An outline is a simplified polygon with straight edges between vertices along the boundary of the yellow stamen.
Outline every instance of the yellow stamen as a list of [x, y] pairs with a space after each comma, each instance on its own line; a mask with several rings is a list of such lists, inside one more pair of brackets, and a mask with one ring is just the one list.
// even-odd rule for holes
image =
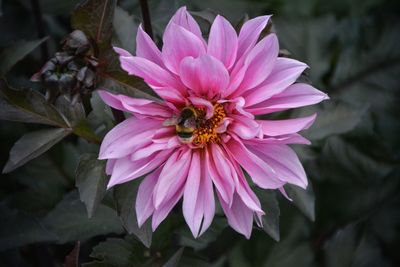
[[226, 117], [226, 113], [222, 104], [218, 103], [214, 105], [214, 112], [213, 116], [209, 119], [202, 121], [198, 126], [194, 132], [194, 138], [192, 142], [193, 144], [198, 146], [202, 146], [209, 143], [219, 143], [220, 139], [219, 135], [216, 130], [222, 121]]

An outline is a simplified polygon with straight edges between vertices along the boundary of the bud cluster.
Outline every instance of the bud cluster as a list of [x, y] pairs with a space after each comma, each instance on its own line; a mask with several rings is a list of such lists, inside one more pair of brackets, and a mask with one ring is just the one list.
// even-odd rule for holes
[[66, 37], [61, 43], [62, 47], [62, 51], [55, 53], [54, 57], [47, 62], [45, 64], [38, 73], [34, 74], [31, 80], [34, 81], [41, 81], [44, 85], [46, 89], [46, 98], [51, 101], [55, 100], [60, 94], [67, 95], [73, 104], [81, 100], [81, 96], [89, 93], [96, 87], [96, 73], [97, 61], [93, 54], [93, 49], [86, 35], [81, 30], [75, 30]]

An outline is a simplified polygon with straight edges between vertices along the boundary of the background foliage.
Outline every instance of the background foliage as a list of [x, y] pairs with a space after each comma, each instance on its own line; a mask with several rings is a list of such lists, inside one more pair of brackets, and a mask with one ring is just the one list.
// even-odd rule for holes
[[[400, 266], [400, 228], [400, 104], [400, 49], [400, 7], [397, 1], [372, 0], [364, 1], [339, 0], [335, 1], [233, 0], [169, 0], [149, 1], [155, 39], [159, 42], [166, 23], [178, 7], [185, 4], [206, 31], [216, 13], [220, 13], [238, 25], [248, 16], [274, 13], [272, 30], [277, 32], [285, 54], [306, 62], [312, 68], [302, 77], [330, 95], [331, 101], [316, 106], [278, 115], [286, 117], [310, 114], [317, 111], [319, 115], [316, 124], [304, 133], [314, 144], [309, 147], [296, 147], [312, 185], [305, 192], [295, 187], [287, 188], [293, 204], [272, 191], [257, 191], [265, 210], [264, 229], [254, 229], [251, 240], [247, 240], [229, 228], [222, 214], [218, 213], [210, 229], [200, 239], [194, 240], [182, 218], [180, 208], [176, 208], [156, 232], [152, 233], [148, 225], [138, 228], [133, 207], [138, 182], [134, 181], [105, 191], [108, 177], [104, 175], [104, 163], [96, 159], [101, 139], [119, 117], [103, 104], [92, 90], [103, 86], [112, 91], [142, 97], [154, 97], [140, 79], [128, 76], [120, 70], [110, 44], [118, 45], [134, 53], [136, 29], [141, 20], [140, 5], [136, 0], [89, 1], [73, 11], [79, 0], [2, 0], [0, 4], [0, 120], [1, 143], [0, 166], [4, 166], [0, 181], [0, 266], [113, 266], [266, 266], [270, 267], [303, 266]], [[67, 92], [48, 101], [45, 96], [48, 86], [29, 80], [56, 51], [66, 51], [60, 41], [75, 29], [84, 31], [90, 43], [82, 52], [73, 51], [82, 61], [77, 63], [91, 82], [79, 84], [87, 91], [78, 96], [81, 100], [74, 104], [76, 92]]]

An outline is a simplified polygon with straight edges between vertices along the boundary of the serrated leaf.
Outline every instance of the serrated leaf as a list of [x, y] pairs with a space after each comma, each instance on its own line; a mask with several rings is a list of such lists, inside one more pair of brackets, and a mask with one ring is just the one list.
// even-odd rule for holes
[[80, 159], [76, 172], [76, 186], [78, 187], [80, 198], [85, 204], [86, 208], [89, 218], [93, 216], [94, 212], [100, 203], [106, 193], [107, 177], [105, 173], [105, 162], [103, 161], [97, 160], [97, 156], [92, 154], [84, 154]]
[[42, 242], [53, 241], [57, 238], [54, 234], [46, 229], [40, 222], [40, 221], [20, 211], [11, 209], [6, 206], [3, 202], [0, 206], [0, 211], [2, 218], [0, 221], [0, 251], [19, 247], [25, 245], [29, 244]]
[[325, 254], [325, 266], [329, 267], [352, 266], [354, 258], [355, 251], [357, 247], [358, 240], [357, 239], [357, 234], [354, 225], [349, 225], [343, 229], [339, 229], [333, 236], [330, 240], [328, 240], [324, 248]]
[[136, 35], [140, 21], [123, 9], [117, 6], [115, 10], [115, 13], [113, 21], [113, 26], [116, 36], [118, 42], [118, 46], [123, 48], [128, 51], [132, 54], [134, 54], [136, 50]]
[[0, 80], [0, 119], [7, 120], [31, 123], [38, 123], [62, 127], [69, 127], [68, 123], [54, 106], [47, 102], [44, 96], [36, 91], [32, 90], [16, 90], [9, 87], [4, 80]]
[[152, 230], [149, 221], [144, 224], [140, 229], [138, 225], [136, 213], [135, 206], [138, 187], [138, 181], [133, 181], [128, 183], [117, 185], [114, 189], [114, 198], [116, 202], [117, 208], [118, 213], [122, 221], [124, 227], [130, 234], [134, 234], [146, 247], [150, 247], [151, 243], [152, 235]]
[[90, 257], [97, 259], [94, 262], [83, 266], [108, 266], [119, 267], [140, 266], [143, 260], [143, 249], [140, 247], [138, 242], [131, 236], [128, 236], [123, 239], [119, 238], [109, 238], [105, 241], [100, 243], [94, 247]]
[[3, 173], [7, 173], [12, 171], [17, 168], [23, 165], [27, 162], [37, 157], [45, 152], [68, 135], [71, 131], [67, 129], [61, 128], [55, 129], [48, 129], [31, 132], [25, 135], [18, 140], [12, 148], [10, 152], [10, 157], [3, 170]]
[[277, 201], [275, 192], [268, 190], [257, 190], [257, 196], [259, 197], [262, 207], [262, 208], [265, 213], [266, 214], [262, 217], [263, 229], [267, 234], [271, 236], [277, 243], [280, 239], [279, 225], [279, 221], [280, 211], [278, 201]]
[[58, 243], [66, 243], [72, 241], [84, 241], [95, 236], [113, 233], [119, 234], [124, 231], [115, 211], [108, 207], [101, 204], [98, 207], [92, 218], [89, 219], [86, 212], [84, 204], [80, 201], [79, 196], [77, 191], [72, 191], [64, 197], [62, 201], [44, 218], [42, 222], [47, 228], [57, 235], [58, 239]]
[[304, 136], [312, 140], [320, 140], [332, 135], [343, 134], [349, 132], [355, 128], [361, 121], [367, 110], [367, 107], [359, 108], [355, 108], [347, 104], [343, 103], [335, 103], [332, 102], [320, 105], [306, 109], [308, 113], [312, 110], [313, 112], [317, 112], [317, 118], [315, 122], [309, 129], [304, 131]]
[[46, 37], [38, 40], [29, 41], [21, 40], [11, 45], [3, 50], [0, 54], [1, 61], [0, 62], [0, 76], [4, 76], [13, 66], [34, 50], [42, 44], [48, 38]]
[[174, 253], [174, 255], [162, 266], [165, 267], [178, 267], [179, 265], [180, 260], [184, 251], [184, 249], [183, 247]]
[[315, 197], [312, 188], [311, 184], [308, 185], [307, 189], [303, 189], [297, 186], [289, 184], [288, 184], [284, 186], [287, 195], [293, 200], [293, 204], [297, 206], [303, 214], [307, 216], [311, 221], [315, 221]]
[[211, 243], [215, 241], [218, 237], [222, 230], [226, 228], [227, 226], [226, 220], [219, 217], [215, 217], [212, 223], [205, 233], [198, 238], [194, 238], [191, 232], [186, 227], [180, 231], [179, 242], [180, 246], [191, 247], [196, 251], [201, 250], [207, 247]]
[[112, 35], [112, 26], [114, 11], [116, 4], [117, 0], [86, 0], [86, 1], [77, 6], [77, 7], [73, 13], [71, 20], [72, 28], [81, 30], [94, 41], [101, 49], [103, 45], [107, 47], [110, 43]]
[[80, 102], [72, 104], [72, 100], [71, 100], [65, 95], [61, 95], [56, 99], [55, 104], [54, 104], [58, 111], [59, 111], [67, 118], [70, 123], [72, 127], [80, 121], [85, 119], [85, 110], [83, 105], [84, 104]]

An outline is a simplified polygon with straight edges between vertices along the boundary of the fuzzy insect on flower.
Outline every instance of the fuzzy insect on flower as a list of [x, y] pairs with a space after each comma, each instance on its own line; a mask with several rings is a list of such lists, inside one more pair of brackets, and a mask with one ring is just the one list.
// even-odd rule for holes
[[281, 120], [259, 120], [256, 116], [319, 103], [329, 96], [309, 85], [295, 82], [308, 65], [296, 60], [278, 56], [279, 48], [277, 36], [272, 33], [259, 40], [259, 36], [269, 20], [270, 16], [257, 17], [244, 23], [238, 35], [229, 22], [223, 16], [217, 16], [212, 24], [207, 42], [203, 37], [199, 26], [183, 6], [174, 15], [165, 29], [162, 51], [158, 49], [149, 36], [139, 27], [136, 39], [137, 43], [136, 56], [120, 48], [114, 48], [119, 54], [122, 68], [130, 74], [141, 77], [163, 100], [158, 102], [99, 91], [101, 97], [109, 106], [133, 115], [112, 129], [105, 137], [101, 146], [99, 158], [108, 160], [106, 171], [111, 177], [107, 188], [145, 176], [139, 187], [136, 203], [136, 210], [139, 226], [151, 217], [154, 231], [182, 197], [183, 215], [194, 237], [200, 236], [211, 224], [215, 211], [215, 198], [218, 199], [231, 227], [246, 237], [250, 238], [254, 217], [259, 225], [264, 212], [257, 197], [250, 187], [244, 172], [248, 174], [254, 185], [264, 189], [278, 189], [284, 194], [283, 186], [288, 183], [307, 188], [307, 180], [305, 172], [296, 154], [288, 144], [310, 144], [298, 132], [309, 127], [314, 122], [316, 115], [301, 118]]

